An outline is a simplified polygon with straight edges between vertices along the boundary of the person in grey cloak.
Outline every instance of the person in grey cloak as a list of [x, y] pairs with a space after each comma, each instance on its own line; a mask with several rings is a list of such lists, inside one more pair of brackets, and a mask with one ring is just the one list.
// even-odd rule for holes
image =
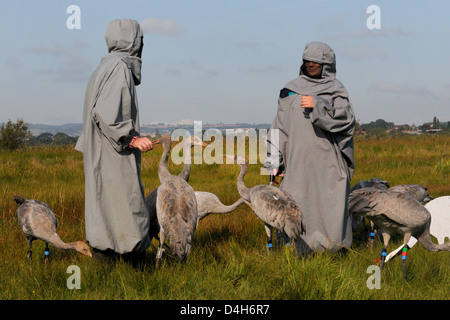
[[149, 231], [149, 215], [145, 203], [144, 189], [140, 178], [141, 152], [152, 150], [152, 143], [147, 137], [140, 137], [138, 106], [135, 86], [141, 83], [141, 56], [143, 45], [143, 33], [137, 21], [129, 19], [119, 19], [109, 22], [105, 37], [109, 53], [102, 57], [99, 65], [91, 76], [86, 89], [83, 116], [83, 128], [75, 148], [83, 153], [85, 180], [85, 216], [86, 238], [93, 250], [93, 256], [102, 260], [106, 257], [131, 256], [140, 256], [150, 244]]
[[303, 214], [304, 233], [295, 244], [298, 254], [304, 254], [315, 252], [336, 252], [343, 248], [350, 247], [352, 240], [351, 217], [348, 212], [347, 200], [354, 169], [353, 136], [355, 121], [354, 112], [346, 89], [336, 77], [336, 64], [334, 51], [326, 43], [313, 42], [306, 45], [299, 76], [288, 84], [280, 91], [277, 114], [273, 121], [267, 137], [267, 157], [263, 166], [275, 174], [284, 176], [279, 187], [291, 194], [298, 204]]

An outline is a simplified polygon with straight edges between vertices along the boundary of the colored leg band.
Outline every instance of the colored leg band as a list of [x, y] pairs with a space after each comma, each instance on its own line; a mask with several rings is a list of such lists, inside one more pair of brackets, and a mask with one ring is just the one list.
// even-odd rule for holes
[[370, 237], [374, 237], [375, 236], [374, 232], [371, 232], [370, 235]]
[[271, 248], [272, 248], [273, 244], [272, 246], [272, 243], [268, 243], [268, 247]]
[[404, 247], [402, 250], [402, 255], [401, 259], [404, 260], [406, 260], [408, 252], [408, 248]]
[[44, 252], [45, 256], [48, 256], [50, 254], [49, 251], [45, 250]]

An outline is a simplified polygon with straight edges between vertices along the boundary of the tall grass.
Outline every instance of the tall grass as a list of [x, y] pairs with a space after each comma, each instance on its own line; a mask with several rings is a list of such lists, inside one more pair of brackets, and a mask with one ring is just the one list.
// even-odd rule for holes
[[[84, 181], [82, 155], [71, 148], [53, 147], [1, 153], [0, 162], [1, 187], [0, 192], [0, 299], [62, 299], [73, 300], [96, 299], [131, 299], [171, 300], [262, 299], [290, 300], [305, 299], [363, 299], [449, 299], [450, 252], [431, 253], [418, 244], [408, 254], [408, 281], [404, 283], [399, 258], [393, 259], [382, 272], [381, 289], [369, 290], [366, 285], [368, 277], [367, 268], [378, 258], [381, 244], [369, 250], [359, 236], [355, 235], [352, 248], [349, 252], [335, 255], [319, 254], [300, 258], [289, 248], [281, 248], [267, 254], [263, 224], [245, 204], [231, 213], [220, 215], [211, 215], [200, 221], [190, 256], [186, 262], [179, 264], [168, 258], [160, 269], [155, 268], [156, 240], [146, 252], [146, 263], [138, 269], [123, 261], [110, 265], [100, 264], [76, 253], [51, 249], [52, 262], [45, 267], [43, 260], [44, 243], [35, 240], [32, 261], [26, 259], [27, 248], [24, 236], [17, 223], [15, 212], [17, 207], [11, 196], [15, 194], [44, 201], [52, 207], [59, 221], [58, 232], [64, 241], [84, 240]], [[418, 183], [428, 187], [431, 195], [437, 197], [450, 194], [448, 166], [450, 147], [447, 137], [434, 136], [395, 139], [355, 140], [356, 169], [352, 184], [376, 176], [390, 181], [392, 185], [406, 183]], [[237, 165], [211, 165], [201, 164], [192, 166], [190, 182], [194, 189], [213, 192], [225, 203], [232, 203], [239, 198], [235, 182], [240, 169]], [[159, 146], [142, 157], [142, 179], [147, 195], [159, 185], [157, 169], [162, 150]], [[75, 264], [81, 268], [81, 289], [67, 289], [66, 282], [69, 276], [66, 268]], [[259, 174], [259, 165], [252, 165], [245, 179], [246, 185], [267, 184], [267, 177]], [[179, 173], [182, 166], [170, 164], [171, 173]], [[400, 243], [394, 241], [391, 250]]]

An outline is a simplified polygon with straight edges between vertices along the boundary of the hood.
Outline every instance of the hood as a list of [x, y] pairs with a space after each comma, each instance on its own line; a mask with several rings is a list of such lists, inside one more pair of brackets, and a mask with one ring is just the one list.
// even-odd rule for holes
[[336, 76], [336, 63], [334, 50], [326, 44], [321, 42], [311, 42], [306, 45], [303, 54], [303, 61], [300, 70], [300, 75], [306, 75], [304, 64], [305, 59], [306, 60], [318, 63], [323, 65], [322, 78], [325, 79], [330, 78], [334, 79]]
[[128, 66], [131, 70], [135, 79], [135, 84], [138, 85], [141, 79], [141, 55], [143, 47], [143, 32], [137, 21], [130, 19], [118, 19], [110, 22], [106, 31], [105, 38], [109, 54], [118, 54], [124, 62], [126, 62]]

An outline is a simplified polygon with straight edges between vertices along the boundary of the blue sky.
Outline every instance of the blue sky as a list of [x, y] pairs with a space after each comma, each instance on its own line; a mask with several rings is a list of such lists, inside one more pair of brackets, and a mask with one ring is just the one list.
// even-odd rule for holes
[[[304, 45], [311, 41], [325, 41], [336, 51], [337, 77], [347, 88], [358, 120], [364, 124], [381, 118], [399, 124], [419, 124], [432, 121], [435, 115], [441, 121], [450, 121], [450, 64], [448, 56], [450, 49], [450, 1], [427, 1], [299, 0], [221, 0], [128, 0], [66, 1], [62, 0], [22, 1], [1, 0], [0, 5], [0, 37], [3, 43], [0, 55], [0, 122], [21, 118], [30, 123], [60, 124], [81, 122], [85, 87], [89, 77], [107, 51], [104, 36], [108, 22], [117, 18], [133, 18], [140, 22], [144, 30], [142, 82], [137, 88], [142, 123], [163, 122], [175, 123], [184, 119], [199, 120], [205, 123], [270, 123], [276, 114], [278, 91], [288, 82], [297, 77]], [[78, 5], [81, 11], [81, 29], [67, 29], [66, 22], [70, 15], [66, 11], [70, 5]], [[368, 30], [366, 23], [371, 14], [366, 12], [368, 5], [379, 5], [381, 29]]]

